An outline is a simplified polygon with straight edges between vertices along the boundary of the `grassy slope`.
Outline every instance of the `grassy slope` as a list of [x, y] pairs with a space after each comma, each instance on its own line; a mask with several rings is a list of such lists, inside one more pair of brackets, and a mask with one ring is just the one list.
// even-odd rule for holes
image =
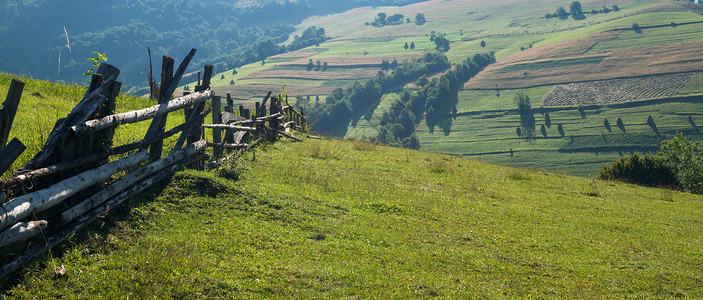
[[[636, 298], [703, 297], [701, 257], [703, 250], [698, 212], [703, 208], [702, 196], [512, 168], [430, 153], [335, 140], [308, 140], [303, 143], [280, 143], [243, 158], [244, 180], [232, 181], [197, 171], [182, 171], [161, 191], [153, 191], [154, 202], [135, 201], [131, 216], [125, 220], [115, 217], [108, 218], [109, 232], [86, 233], [75, 239], [53, 257], [33, 264], [21, 271], [20, 280], [8, 289], [8, 297], [53, 298], [57, 297], [96, 298], [154, 297], [253, 298], [271, 297], [390, 298], [426, 297], [479, 298]], [[65, 265], [66, 276], [56, 276], [53, 269]]]

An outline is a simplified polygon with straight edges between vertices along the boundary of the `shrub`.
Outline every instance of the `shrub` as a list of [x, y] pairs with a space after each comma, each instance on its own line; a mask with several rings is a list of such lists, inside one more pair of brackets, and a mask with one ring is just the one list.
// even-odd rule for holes
[[678, 183], [673, 169], [668, 166], [664, 161], [657, 156], [647, 154], [643, 155], [636, 153], [631, 155], [622, 157], [610, 164], [604, 165], [599, 171], [598, 177], [602, 179], [611, 180], [620, 180], [625, 182], [647, 186], [658, 187], [677, 187]]
[[217, 169], [216, 173], [220, 177], [236, 181], [241, 178], [242, 168], [241, 164], [236, 160], [230, 160]]
[[668, 141], [663, 141], [660, 149], [656, 156], [665, 165], [673, 170], [680, 187], [686, 191], [698, 194], [703, 194], [703, 151], [700, 144], [688, 141], [679, 131], [675, 137]]

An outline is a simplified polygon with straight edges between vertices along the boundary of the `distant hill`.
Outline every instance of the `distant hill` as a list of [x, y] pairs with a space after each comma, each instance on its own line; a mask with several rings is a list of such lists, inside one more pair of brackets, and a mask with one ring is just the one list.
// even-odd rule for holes
[[[297, 26], [291, 38], [311, 26], [325, 28], [329, 41], [289, 53], [269, 57], [263, 61], [220, 73], [215, 76], [215, 89], [222, 94], [229, 92], [239, 101], [255, 101], [268, 91], [278, 92], [283, 84], [288, 95], [303, 97], [299, 105], [311, 107], [321, 104], [337, 89], [364, 83], [380, 73], [390, 77], [395, 70], [383, 67], [383, 61], [403, 61], [415, 59], [436, 50], [435, 36], [446, 39], [450, 48], [445, 54], [451, 63], [457, 64], [478, 53], [494, 52], [498, 61], [464, 84], [463, 88], [446, 101], [457, 103], [427, 123], [426, 111], [415, 115], [415, 133], [422, 149], [475, 157], [495, 162], [567, 172], [584, 176], [594, 175], [600, 166], [624, 154], [657, 150], [660, 139], [670, 138], [679, 130], [694, 140], [702, 140], [689, 120], [700, 124], [703, 98], [703, 59], [699, 52], [703, 42], [703, 6], [683, 1], [620, 1], [604, 6], [602, 1], [580, 1], [583, 17], [568, 16], [570, 1], [520, 1], [504, 0], [487, 2], [433, 0], [401, 6], [359, 7], [340, 13], [310, 17]], [[406, 90], [396, 89], [370, 100], [370, 104], [354, 113], [352, 120], [337, 117], [335, 135], [358, 139], [388, 138], [383, 132], [385, 113], [402, 106], [409, 106], [413, 93], [419, 93], [418, 76], [407, 80]], [[523, 126], [513, 97], [519, 92], [524, 92], [531, 100], [534, 128], [519, 131], [530, 135], [517, 135], [517, 128]], [[381, 15], [403, 15], [403, 24], [382, 26], [371, 25]], [[624, 127], [605, 129], [606, 118], [612, 124], [620, 118]], [[560, 7], [566, 7], [567, 18], [550, 17]], [[420, 13], [427, 21], [419, 25], [414, 19]], [[651, 114], [656, 131], [646, 122]], [[324, 71], [316, 67], [318, 62], [328, 67]], [[425, 75], [431, 80], [443, 72]]]
[[92, 52], [106, 53], [109, 61], [123, 70], [122, 77], [128, 88], [143, 88], [148, 85], [144, 70], [148, 68], [147, 47], [151, 47], [158, 68], [161, 55], [168, 54], [180, 60], [191, 48], [199, 49], [193, 65], [212, 63], [221, 71], [241, 64], [240, 54], [253, 47], [259, 42], [269, 40], [284, 42], [294, 30], [293, 25], [312, 15], [336, 12], [359, 6], [389, 4], [395, 2], [386, 0], [334, 2], [324, 1], [259, 1], [242, 6], [217, 0], [184, 1], [126, 0], [97, 3], [93, 1], [81, 0], [64, 2], [50, 1], [12, 1], [0, 3], [0, 52], [4, 54], [0, 71], [29, 75], [37, 78], [55, 80], [71, 83], [80, 79], [80, 74], [90, 67], [87, 58], [96, 56]]

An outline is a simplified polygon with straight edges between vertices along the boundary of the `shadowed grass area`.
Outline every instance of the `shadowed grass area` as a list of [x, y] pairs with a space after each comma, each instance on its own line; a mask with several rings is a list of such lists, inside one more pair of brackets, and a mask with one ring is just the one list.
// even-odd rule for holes
[[[106, 233], [87, 233], [87, 241], [70, 243], [64, 253], [33, 264], [23, 270], [17, 283], [7, 288], [8, 297], [68, 298], [184, 297], [223, 298], [406, 298], [429, 297], [462, 298], [613, 298], [703, 297], [699, 279], [703, 275], [697, 259], [703, 251], [697, 212], [703, 209], [703, 198], [689, 194], [493, 165], [456, 157], [375, 145], [373, 151], [359, 149], [353, 141], [307, 140], [303, 143], [279, 143], [242, 159], [242, 180], [230, 181], [205, 172], [187, 171], [176, 174], [171, 182], [149, 202], [137, 203], [130, 216]], [[335, 159], [319, 159], [315, 153], [334, 153]], [[56, 276], [54, 269], [63, 265], [67, 271], [65, 276]]]

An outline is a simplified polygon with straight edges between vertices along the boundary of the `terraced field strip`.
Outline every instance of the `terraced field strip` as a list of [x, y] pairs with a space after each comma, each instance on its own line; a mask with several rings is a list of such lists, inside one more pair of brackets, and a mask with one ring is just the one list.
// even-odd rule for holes
[[544, 98], [541, 104], [546, 106], [582, 105], [624, 103], [635, 101], [671, 97], [676, 96], [679, 90], [684, 87], [691, 77], [698, 73], [683, 73], [679, 74], [648, 76], [639, 78], [619, 79], [600, 81], [576, 83], [555, 86]]
[[[217, 95], [224, 95], [229, 92], [233, 98], [239, 101], [260, 101], [262, 96], [267, 94], [270, 90], [275, 93], [280, 93], [281, 89], [281, 84], [245, 84], [247, 85], [224, 86], [213, 87]], [[300, 95], [321, 95], [321, 98], [330, 93], [337, 87], [330, 87], [318, 86], [314, 87], [306, 86], [286, 85], [285, 87], [287, 94], [295, 96]]]
[[489, 66], [465, 85], [466, 89], [495, 89], [496, 82], [500, 82], [500, 88], [513, 89], [550, 85], [621, 78], [632, 78], [634, 73], [639, 76], [683, 73], [703, 71], [703, 56], [699, 55], [700, 50], [703, 46], [703, 41], [698, 41], [673, 45], [648, 47], [617, 50], [607, 53], [607, 57], [599, 64], [592, 64], [559, 68], [544, 69], [525, 72], [500, 72], [499, 70], [506, 66]]
[[[317, 57], [313, 59], [313, 63], [319, 60], [322, 62], [327, 62], [328, 66], [339, 67], [343, 66], [351, 68], [376, 67], [380, 67], [383, 60], [391, 59], [396, 59], [400, 61], [405, 58], [410, 58], [419, 57], [421, 54], [416, 55], [394, 56], [373, 56], [351, 57], [353, 56], [345, 57]], [[308, 66], [309, 60], [307, 59], [298, 59], [293, 61], [281, 64], [278, 66]]]
[[273, 70], [254, 73], [241, 78], [242, 80], [247, 79], [275, 78], [288, 79], [303, 79], [326, 80], [350, 80], [371, 78], [377, 74], [379, 70], [375, 69], [351, 69], [346, 71], [313, 71], [315, 70], [308, 71], [304, 70], [300, 71], [284, 70]]
[[499, 73], [504, 73], [526, 71], [530, 71], [546, 69], [562, 68], [576, 66], [595, 64], [600, 64], [607, 56], [587, 56], [589, 57], [584, 57], [556, 60], [539, 61], [533, 62], [508, 65], [498, 70]]

